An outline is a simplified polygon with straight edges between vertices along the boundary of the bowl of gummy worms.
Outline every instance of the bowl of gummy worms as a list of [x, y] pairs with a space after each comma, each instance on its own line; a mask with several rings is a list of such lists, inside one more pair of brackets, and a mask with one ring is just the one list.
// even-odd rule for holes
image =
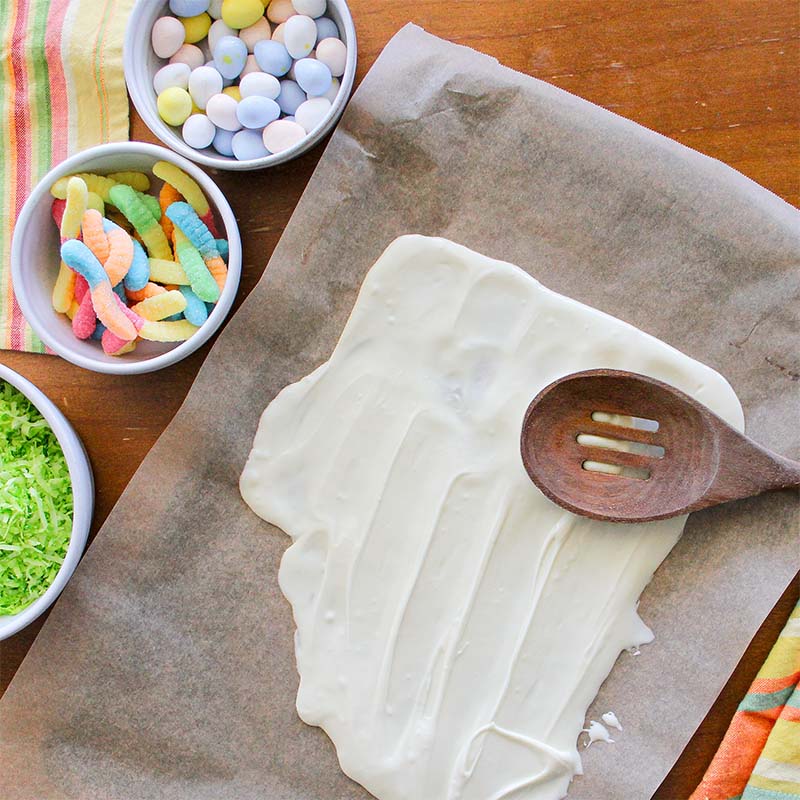
[[23, 315], [46, 346], [70, 362], [93, 371], [115, 374], [135, 374], [158, 370], [182, 359], [205, 343], [219, 327], [232, 307], [241, 274], [241, 243], [236, 219], [225, 197], [213, 181], [194, 164], [162, 147], [145, 143], [129, 142], [99, 145], [72, 156], [45, 175], [24, 204], [15, 227], [11, 254], [12, 280]]

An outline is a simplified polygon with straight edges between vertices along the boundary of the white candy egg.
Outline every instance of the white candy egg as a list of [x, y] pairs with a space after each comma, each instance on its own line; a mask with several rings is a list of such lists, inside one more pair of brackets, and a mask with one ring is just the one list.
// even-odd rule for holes
[[272, 40], [277, 42], [284, 43], [285, 23], [280, 23], [274, 30], [272, 36]]
[[238, 120], [236, 111], [238, 103], [234, 98], [228, 95], [220, 93], [213, 96], [208, 100], [206, 107], [206, 112], [208, 117], [214, 125], [228, 131], [238, 131], [242, 127]]
[[183, 45], [186, 31], [183, 25], [177, 18], [170, 16], [164, 16], [156, 20], [151, 31], [151, 42], [153, 50], [158, 57], [166, 59], [172, 57], [179, 49]]
[[295, 59], [306, 58], [315, 46], [317, 30], [313, 19], [304, 15], [296, 15], [286, 20], [284, 32], [284, 43], [289, 54]]
[[183, 44], [180, 48], [170, 59], [170, 64], [179, 63], [183, 63], [189, 66], [190, 70], [196, 69], [205, 63], [205, 58], [201, 49], [195, 45], [191, 44]]
[[302, 126], [296, 122], [279, 119], [267, 125], [263, 132], [263, 141], [264, 145], [270, 153], [278, 153], [288, 149], [304, 139], [306, 137], [306, 133]]
[[244, 68], [240, 74], [240, 80], [248, 74], [261, 72], [260, 66], [259, 66], [255, 56], [251, 54], [247, 56]]
[[212, 66], [202, 66], [192, 71], [188, 79], [188, 86], [189, 92], [195, 104], [201, 109], [205, 109], [209, 99], [213, 96], [222, 92], [223, 86], [223, 79], [219, 72]]
[[222, 6], [223, 0], [210, 0], [208, 12], [211, 17], [216, 20], [221, 19], [222, 15]]
[[[231, 79], [223, 78], [223, 89], [233, 84], [235, 80]], [[217, 72], [215, 63], [212, 58], [211, 60], [207, 60], [204, 66], [213, 68]]]
[[347, 49], [345, 44], [340, 40], [336, 38], [326, 38], [317, 44], [316, 53], [316, 58], [330, 69], [332, 75], [336, 77], [342, 76], [345, 71], [347, 59]]
[[192, 114], [185, 122], [182, 129], [182, 135], [185, 142], [191, 147], [198, 149], [202, 149], [210, 146], [216, 134], [216, 127], [205, 114]]
[[245, 76], [240, 81], [239, 88], [243, 98], [256, 95], [275, 100], [278, 96], [280, 92], [280, 82], [275, 76], [262, 72], [254, 72]]
[[235, 134], [231, 142], [231, 148], [237, 160], [248, 160], [265, 157], [269, 154], [264, 145], [262, 137], [259, 132], [250, 130], [242, 130]]
[[267, 18], [274, 23], [282, 23], [292, 16], [296, 13], [292, 5], [291, 0], [271, 0], [267, 9]]
[[157, 95], [166, 89], [172, 87], [187, 88], [191, 71], [189, 67], [183, 63], [176, 63], [172, 64], [167, 64], [156, 72], [153, 79], [153, 87]]
[[340, 81], [334, 77], [332, 81], [331, 85], [327, 92], [321, 96], [327, 99], [332, 103], [334, 102], [338, 94], [340, 87]]
[[224, 36], [234, 36], [238, 35], [237, 31], [229, 27], [222, 19], [218, 19], [210, 27], [207, 38], [207, 43], [210, 53], [213, 53], [220, 39]]
[[266, 18], [261, 17], [257, 22], [250, 26], [241, 30], [239, 34], [240, 39], [244, 42], [247, 47], [249, 53], [253, 54], [255, 45], [259, 41], [271, 39], [272, 33], [272, 29]]
[[305, 15], [314, 18], [322, 16], [325, 13], [327, 4], [325, 0], [291, 0], [293, 8], [298, 14]]
[[324, 120], [331, 108], [331, 102], [327, 99], [323, 97], [315, 97], [306, 101], [299, 106], [294, 115], [297, 123], [309, 133], [320, 124]]

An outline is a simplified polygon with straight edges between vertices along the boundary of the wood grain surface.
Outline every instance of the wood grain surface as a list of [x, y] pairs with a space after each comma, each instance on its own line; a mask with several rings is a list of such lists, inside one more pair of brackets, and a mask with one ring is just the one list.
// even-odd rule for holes
[[[800, 204], [800, 6], [793, 0], [474, 0], [458, 2], [442, 0], [350, 0], [359, 39], [358, 79], [362, 78], [389, 38], [405, 23], [412, 20], [437, 35], [493, 55], [508, 66], [550, 82], [731, 165], [794, 205]], [[143, 376], [113, 377], [86, 372], [54, 357], [2, 352], [0, 360], [36, 383], [59, 405], [81, 435], [91, 457], [97, 485], [97, 504], [93, 529], [94, 535], [146, 453], [179, 408], [210, 345], [163, 372]], [[244, 269], [237, 304], [256, 284], [322, 152], [322, 146], [293, 163], [260, 173], [213, 173], [237, 214], [244, 242]], [[798, 599], [797, 579], [787, 590], [750, 645], [717, 702], [654, 797], [658, 800], [685, 800], [699, 782], [737, 706]], [[0, 691], [4, 691], [41, 626], [41, 620], [0, 645]], [[132, 121], [132, 139], [156, 141], [134, 114]]]

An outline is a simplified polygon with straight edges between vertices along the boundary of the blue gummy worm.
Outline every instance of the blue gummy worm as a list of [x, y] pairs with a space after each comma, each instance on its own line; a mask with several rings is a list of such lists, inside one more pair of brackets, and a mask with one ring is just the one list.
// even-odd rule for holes
[[122, 280], [117, 285], [113, 287], [114, 293], [118, 295], [123, 302], [123, 303], [127, 305], [126, 299], [126, 295], [124, 289]]
[[194, 325], [199, 326], [205, 322], [208, 316], [208, 311], [205, 304], [192, 290], [189, 286], [179, 286], [178, 288], [185, 298], [187, 304], [183, 314], [188, 321]]
[[137, 291], [143, 289], [148, 282], [150, 277], [150, 267], [147, 255], [139, 242], [133, 238], [133, 259], [130, 267], [124, 278], [124, 284], [126, 288], [132, 291]]
[[106, 329], [106, 327], [101, 322], [97, 321], [95, 329], [91, 336], [92, 339], [97, 340], [101, 340], [102, 336]]
[[216, 239], [215, 243], [220, 256], [226, 264], [228, 263], [229, 253], [229, 247], [227, 239]]
[[61, 246], [61, 258], [73, 270], [84, 277], [93, 291], [100, 283], [108, 282], [108, 277], [101, 263], [84, 243], [77, 239], [71, 239], [64, 242]]
[[166, 215], [181, 231], [200, 253], [203, 259], [207, 260], [220, 255], [216, 245], [216, 241], [211, 233], [190, 205], [180, 200], [169, 205], [166, 210]]

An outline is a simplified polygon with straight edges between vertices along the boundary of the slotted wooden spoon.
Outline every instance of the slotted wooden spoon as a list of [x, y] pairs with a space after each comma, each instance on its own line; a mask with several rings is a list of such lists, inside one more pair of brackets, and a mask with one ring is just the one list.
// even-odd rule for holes
[[550, 384], [535, 397], [527, 411], [522, 425], [521, 450], [524, 466], [536, 486], [552, 501], [575, 513], [596, 519], [619, 522], [642, 522], [662, 519], [776, 489], [800, 487], [800, 463], [770, 452], [734, 429], [700, 403], [665, 383], [636, 373], [600, 369], [571, 374]]

